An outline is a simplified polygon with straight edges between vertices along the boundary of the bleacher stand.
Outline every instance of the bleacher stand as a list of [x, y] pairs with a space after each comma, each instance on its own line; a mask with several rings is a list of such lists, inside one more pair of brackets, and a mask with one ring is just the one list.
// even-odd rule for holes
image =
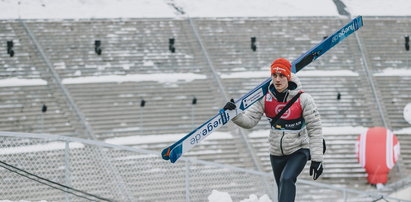
[[[345, 19], [336, 17], [278, 17], [274, 18], [192, 18], [195, 28], [185, 19], [152, 19], [31, 21], [24, 22], [37, 40], [40, 46], [35, 45], [19, 21], [7, 20], [0, 21], [0, 41], [14, 40], [15, 56], [10, 58], [4, 45], [0, 46], [0, 80], [13, 79], [31, 79], [28, 85], [2, 85], [0, 104], [0, 131], [56, 134], [89, 139], [84, 131], [88, 130], [78, 118], [58, 86], [63, 84], [88, 123], [96, 141], [118, 144], [154, 151], [159, 151], [216, 114], [226, 101], [215, 80], [220, 80], [229, 97], [238, 98], [269, 77], [268, 65], [276, 58], [283, 57], [293, 60], [319, 42], [326, 36], [345, 23]], [[384, 125], [367, 74], [369, 70], [382, 102], [381, 109], [389, 127], [395, 131], [409, 127], [402, 116], [403, 107], [411, 101], [410, 75], [383, 75], [387, 68], [409, 70], [407, 52], [403, 50], [403, 37], [411, 27], [411, 18], [383, 18], [365, 17], [364, 21], [365, 27], [356, 35], [351, 36], [300, 72], [303, 89], [314, 97], [322, 117], [327, 148], [323, 176], [318, 181], [344, 187], [365, 190], [375, 190], [366, 183], [366, 173], [357, 162], [354, 150], [356, 138], [361, 130], [368, 127]], [[189, 152], [187, 157], [271, 173], [268, 152], [268, 121], [263, 120], [252, 130], [239, 129], [230, 124]], [[184, 186], [184, 180], [174, 179], [161, 184], [162, 174], [155, 173], [156, 185], [150, 184], [144, 175], [136, 172], [139, 157], [126, 153], [110, 156], [131, 193], [139, 187], [148, 186], [142, 192], [152, 194], [140, 200], [168, 200], [151, 191], [157, 189], [172, 188], [171, 183]], [[401, 144], [402, 159], [391, 175], [393, 181], [408, 174], [411, 167], [411, 133], [401, 132], [397, 135]], [[89, 159], [81, 158], [72, 165], [78, 176], [94, 176], [93, 170], [100, 170]], [[330, 192], [325, 189], [318, 195], [311, 193], [309, 185], [300, 185], [297, 200], [301, 201], [329, 199]], [[47, 57], [63, 83], [57, 84], [40, 54], [41, 49]], [[195, 75], [199, 78], [192, 80], [183, 79], [163, 82], [154, 77]], [[105, 195], [104, 188], [98, 181], [93, 181], [87, 190]], [[202, 41], [219, 77], [215, 78], [198, 40]], [[95, 53], [95, 40], [101, 40], [101, 56]], [[251, 37], [256, 37], [256, 52], [249, 47]], [[175, 53], [169, 50], [169, 38], [174, 38]], [[50, 153], [49, 159], [62, 159], [62, 154]], [[308, 164], [301, 177], [308, 180]], [[27, 194], [35, 199], [43, 199], [41, 194]], [[42, 114], [41, 110], [42, 104], [47, 104], [48, 111]], [[138, 80], [126, 80], [130, 76], [144, 76]], [[74, 150], [77, 155], [90, 147]], [[244, 182], [238, 189], [247, 189], [248, 184]], [[22, 140], [21, 144], [37, 145], [36, 141], [27, 143]], [[197, 29], [200, 39], [194, 35], [192, 29]], [[313, 72], [323, 72], [326, 76], [310, 74]], [[44, 166], [37, 166], [32, 171], [43, 170]], [[18, 164], [24, 167], [33, 161]], [[196, 175], [192, 177], [199, 181], [204, 180]], [[237, 188], [233, 182], [228, 190]], [[383, 25], [386, 32], [377, 31]], [[128, 142], [115, 142], [122, 138]], [[198, 100], [193, 106], [192, 97]], [[83, 186], [81, 181], [72, 183]], [[17, 154], [15, 158], [26, 158]], [[19, 197], [11, 194], [10, 199]], [[352, 128], [344, 132], [342, 128]], [[140, 137], [140, 142], [132, 137]], [[57, 197], [48, 200], [61, 200]], [[145, 106], [140, 104], [144, 98]], [[102, 78], [96, 83], [95, 78]]]

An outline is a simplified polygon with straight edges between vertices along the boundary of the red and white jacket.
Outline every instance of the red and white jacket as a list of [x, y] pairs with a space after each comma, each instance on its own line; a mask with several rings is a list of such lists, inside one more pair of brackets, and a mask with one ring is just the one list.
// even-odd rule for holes
[[[311, 159], [314, 161], [322, 162], [323, 158], [323, 140], [321, 122], [319, 113], [312, 97], [307, 93], [302, 93], [300, 97], [280, 119], [275, 126], [271, 127], [269, 138], [270, 150], [270, 154], [276, 156], [290, 155], [301, 148], [306, 148], [310, 149]], [[275, 116], [287, 102], [293, 98], [297, 93], [301, 91], [301, 82], [295, 74], [292, 74], [292, 78], [289, 82], [289, 87], [294, 86], [295, 88], [289, 89], [288, 94], [284, 103], [279, 102], [272, 93], [268, 89], [268, 94], [249, 108], [232, 119], [233, 122], [243, 128], [253, 128], [260, 120], [264, 113], [269, 119]], [[269, 87], [272, 86], [272, 82]]]

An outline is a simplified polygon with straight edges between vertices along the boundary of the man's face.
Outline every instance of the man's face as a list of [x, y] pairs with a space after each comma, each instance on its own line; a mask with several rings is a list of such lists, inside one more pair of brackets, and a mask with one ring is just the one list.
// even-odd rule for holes
[[286, 76], [280, 73], [273, 73], [272, 76], [272, 80], [276, 90], [279, 92], [283, 92], [288, 86], [288, 81]]

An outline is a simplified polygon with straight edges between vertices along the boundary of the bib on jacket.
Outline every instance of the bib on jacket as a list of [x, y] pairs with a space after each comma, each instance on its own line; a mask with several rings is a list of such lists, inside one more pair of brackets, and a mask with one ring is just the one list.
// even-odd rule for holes
[[[302, 107], [301, 106], [300, 98], [298, 98], [282, 116], [278, 120], [275, 124], [270, 126], [274, 129], [281, 130], [299, 130], [303, 128], [305, 123], [305, 121], [302, 115], [303, 111]], [[267, 93], [265, 97], [265, 108], [264, 110], [265, 114], [268, 118], [271, 125], [271, 120], [284, 108], [289, 101], [287, 102], [280, 102], [276, 99], [272, 97], [270, 93]]]

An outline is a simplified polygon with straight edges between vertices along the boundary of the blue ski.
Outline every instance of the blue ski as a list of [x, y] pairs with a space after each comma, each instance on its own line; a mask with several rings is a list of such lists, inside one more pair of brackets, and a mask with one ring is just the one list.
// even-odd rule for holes
[[[243, 96], [235, 102], [236, 106], [237, 106], [235, 110], [220, 110], [219, 113], [206, 122], [173, 144], [162, 151], [162, 159], [169, 160], [174, 163], [185, 153], [198, 144], [214, 131], [227, 123], [238, 114], [245, 110], [267, 94], [268, 87], [271, 81], [271, 77], [270, 77], [248, 93]], [[315, 60], [348, 36], [356, 31], [363, 26], [362, 16], [358, 16], [344, 26], [308, 51], [292, 62], [292, 72], [296, 73]]]

